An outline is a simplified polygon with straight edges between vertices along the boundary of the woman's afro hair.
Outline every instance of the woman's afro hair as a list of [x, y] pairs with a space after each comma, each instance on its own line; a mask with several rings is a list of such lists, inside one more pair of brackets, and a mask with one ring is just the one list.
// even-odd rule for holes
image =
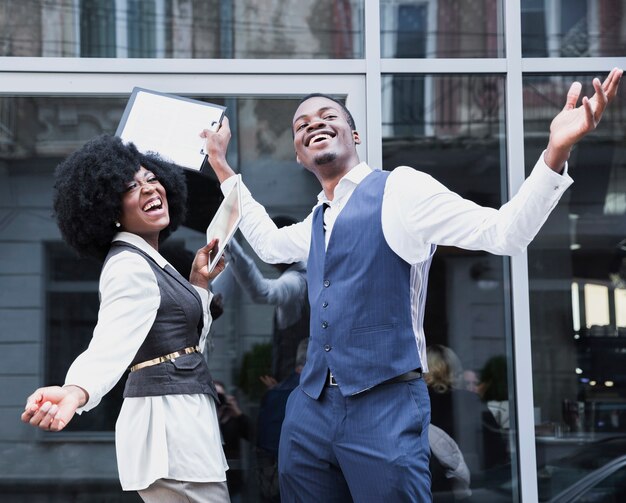
[[58, 226], [64, 240], [82, 256], [103, 260], [107, 255], [112, 239], [118, 230], [115, 225], [121, 214], [122, 204], [122, 194], [141, 166], [153, 173], [166, 190], [169, 209], [170, 225], [160, 232], [159, 241], [163, 240], [181, 224], [185, 215], [187, 192], [185, 178], [181, 168], [165, 161], [152, 153], [142, 155], [132, 143], [125, 144], [118, 136], [102, 135], [91, 140], [58, 165], [55, 172], [53, 206]]

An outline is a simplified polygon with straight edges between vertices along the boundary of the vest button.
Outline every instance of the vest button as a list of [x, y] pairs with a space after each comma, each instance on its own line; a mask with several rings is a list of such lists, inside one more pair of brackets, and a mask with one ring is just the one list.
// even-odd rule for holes
[[327, 353], [328, 352], [331, 350], [331, 346], [327, 344], [325, 346], [324, 344], [324, 349]]
[[326, 329], [328, 327], [328, 323], [327, 321], [323, 321], [321, 325], [323, 329]]
[[330, 286], [330, 281], [328, 280], [324, 280], [323, 285], [323, 286], [327, 288], [328, 287]]
[[326, 302], [325, 300], [322, 305], [323, 308], [327, 308], [328, 304], [327, 300]]

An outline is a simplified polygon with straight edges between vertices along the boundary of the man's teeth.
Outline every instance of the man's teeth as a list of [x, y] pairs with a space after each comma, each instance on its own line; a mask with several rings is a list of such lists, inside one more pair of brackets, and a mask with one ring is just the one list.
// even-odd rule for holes
[[160, 199], [156, 199], [158, 200], [154, 200], [148, 203], [143, 207], [143, 211], [148, 211], [156, 207], [161, 207], [162, 203]]
[[326, 134], [321, 134], [314, 136], [311, 141], [311, 143], [314, 143], [320, 141], [327, 140], [331, 138], [330, 135]]

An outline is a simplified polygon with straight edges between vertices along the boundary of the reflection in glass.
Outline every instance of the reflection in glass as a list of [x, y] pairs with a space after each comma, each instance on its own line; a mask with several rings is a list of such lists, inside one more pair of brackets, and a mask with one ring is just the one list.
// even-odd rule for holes
[[[609, 437], [626, 438], [626, 374], [623, 363], [626, 340], [626, 334], [618, 321], [626, 317], [626, 306], [617, 300], [623, 287], [626, 267], [626, 254], [623, 245], [626, 234], [626, 207], [622, 204], [626, 179], [626, 161], [623, 118], [626, 111], [625, 89], [620, 88], [618, 96], [605, 113], [597, 130], [585, 138], [572, 152], [568, 170], [575, 182], [559, 203], [529, 248], [530, 313], [533, 361], [534, 402], [537, 410], [536, 427], [536, 447], [539, 470], [538, 477], [541, 500], [546, 500], [565, 488], [562, 478], [578, 445], [584, 444], [584, 450], [596, 452], [609, 447], [600, 442]], [[527, 173], [547, 142], [546, 133], [550, 119], [562, 108], [569, 85], [576, 79], [584, 84], [582, 95], [591, 95], [591, 80], [595, 75], [525, 77], [524, 82], [525, 157]], [[590, 471], [589, 467], [580, 467], [585, 470], [577, 478]]]
[[0, 2], [1, 56], [89, 57], [126, 58], [298, 58], [307, 59], [362, 58], [364, 54], [363, 0], [294, 0], [278, 2], [268, 2], [257, 0], [193, 0], [185, 1], [163, 0], [34, 0], [27, 2]]
[[[124, 378], [94, 410], [75, 418], [61, 435], [41, 434], [19, 423], [19, 410], [28, 394], [41, 384], [62, 383], [70, 363], [89, 343], [97, 317], [100, 264], [80, 259], [61, 240], [51, 209], [54, 168], [63, 158], [94, 136], [115, 131], [127, 98], [18, 96], [0, 97], [0, 250], [2, 257], [0, 273], [2, 324], [4, 379], [15, 385], [5, 397], [7, 425], [14, 455], [0, 459], [0, 470], [8, 481], [1, 486], [4, 499], [20, 493], [13, 501], [35, 498], [35, 494], [54, 492], [59, 501], [69, 501], [75, 493], [95, 502], [97, 493], [106, 495], [108, 501], [137, 501], [135, 493], [122, 495], [117, 476], [112, 430], [119, 411]], [[226, 105], [233, 134], [229, 151], [231, 165], [245, 176], [246, 184], [266, 206], [271, 216], [284, 215], [299, 219], [304, 218], [316, 202], [319, 185], [314, 176], [296, 163], [290, 124], [299, 100], [292, 96], [270, 98], [194, 97]], [[256, 424], [260, 401], [267, 389], [259, 378], [271, 372], [273, 306], [256, 304], [236, 282], [228, 267], [222, 287], [224, 313], [214, 322], [206, 349], [213, 378], [224, 381], [227, 393], [234, 395], [252, 425]], [[195, 201], [183, 226], [159, 248], [175, 269], [188, 278], [193, 252], [205, 242], [204, 231], [221, 196], [216, 178], [199, 175], [188, 177], [189, 195]], [[231, 467], [243, 473], [242, 501], [260, 501], [260, 489], [257, 477], [276, 467], [260, 463], [254, 442], [242, 442], [241, 456], [228, 460]], [[275, 267], [259, 262], [242, 238], [241, 243], [266, 278], [275, 278], [279, 273]], [[98, 487], [87, 484], [94, 473], [98, 473]], [[38, 486], [32, 486], [33, 473], [38, 473]], [[76, 475], [71, 481], [64, 478], [69, 471]], [[26, 350], [31, 356], [25, 360], [21, 357]], [[45, 474], [38, 469], [45, 464]]]
[[616, 323], [618, 330], [626, 328], [626, 288], [616, 288], [614, 292], [615, 298], [614, 300], [615, 304], [616, 319]]
[[[510, 336], [510, 326], [506, 318], [508, 272], [505, 259], [481, 252], [474, 252], [448, 247], [439, 247], [432, 262], [424, 327], [426, 334], [429, 368], [432, 360], [438, 370], [428, 377], [434, 424], [448, 432], [460, 447], [471, 473], [471, 488], [478, 501], [489, 501], [496, 490], [504, 501], [512, 497], [510, 455], [515, 456], [511, 440], [515, 431], [511, 369], [511, 356], [507, 351], [507, 340]], [[403, 164], [430, 174], [449, 188], [463, 196], [485, 206], [499, 207], [503, 200], [503, 184], [506, 170], [504, 135], [504, 77], [471, 75], [440, 76], [403, 74], [383, 76], [383, 168], [389, 171]], [[441, 471], [433, 464], [433, 490], [436, 502], [452, 495], [442, 480]]]
[[626, 0], [521, 0], [522, 52], [524, 57], [591, 57], [622, 56], [626, 55], [626, 39], [623, 28], [623, 24], [626, 13]]
[[609, 325], [609, 291], [607, 286], [589, 283], [584, 284], [584, 301], [586, 324], [586, 328], [589, 329], [594, 326], [602, 327]]
[[468, 0], [451, 2], [444, 0], [408, 0], [400, 2], [396, 0], [381, 0], [380, 5], [381, 33], [381, 57], [386, 58], [491, 58], [504, 57], [504, 49], [502, 0]]

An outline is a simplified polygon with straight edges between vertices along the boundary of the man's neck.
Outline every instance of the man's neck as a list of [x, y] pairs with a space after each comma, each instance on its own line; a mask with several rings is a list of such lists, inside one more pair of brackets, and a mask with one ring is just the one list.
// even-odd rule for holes
[[[343, 168], [338, 168], [335, 166], [318, 167], [317, 173], [315, 173], [321, 185], [325, 195], [330, 202], [334, 199], [334, 191], [340, 180], [356, 166], [360, 163], [358, 157], [356, 160], [352, 160], [348, 163], [344, 163]], [[349, 165], [351, 167], [344, 167]]]

